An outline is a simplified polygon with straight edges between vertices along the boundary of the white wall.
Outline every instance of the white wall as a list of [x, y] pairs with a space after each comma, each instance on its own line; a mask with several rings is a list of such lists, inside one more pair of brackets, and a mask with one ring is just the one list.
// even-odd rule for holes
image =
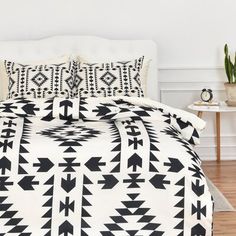
[[[236, 32], [235, 28], [236, 18], [236, 0], [230, 0], [105, 0], [7, 0], [0, 0], [0, 40], [8, 40], [36, 38], [59, 34], [79, 34], [94, 35], [119, 39], [154, 39], [158, 44], [159, 51], [160, 87], [163, 102], [177, 107], [184, 108], [193, 100], [198, 99], [200, 91], [203, 87], [209, 87], [213, 89], [216, 97], [224, 98], [223, 83], [225, 79], [224, 71], [221, 69], [223, 64], [223, 45], [227, 41], [232, 49], [236, 49]], [[236, 159], [236, 115], [222, 115], [222, 159]], [[212, 116], [207, 115], [203, 117], [208, 121], [208, 125], [203, 135], [202, 144], [198, 149], [203, 158], [215, 158], [214, 139], [215, 134]]]
[[208, 67], [221, 66], [222, 62], [220, 55], [222, 50], [222, 45], [227, 41], [232, 45], [236, 38], [235, 28], [236, 16], [236, 4], [235, 0], [39, 0], [0, 0], [0, 39], [12, 39], [19, 38], [23, 39], [31, 37], [37, 38], [50, 34], [68, 33], [79, 34], [92, 34], [114, 38], [152, 38], [159, 43], [159, 57], [161, 67]]

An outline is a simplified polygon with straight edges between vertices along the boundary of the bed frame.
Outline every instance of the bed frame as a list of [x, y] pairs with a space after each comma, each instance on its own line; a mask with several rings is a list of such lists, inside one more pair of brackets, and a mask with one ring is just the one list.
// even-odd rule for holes
[[[36, 61], [47, 59], [51, 59], [60, 56], [70, 54], [74, 55], [78, 54], [84, 59], [90, 61], [103, 62], [101, 61], [131, 59], [139, 57], [143, 55], [148, 59], [151, 59], [147, 79], [147, 96], [155, 100], [159, 100], [159, 90], [157, 72], [157, 48], [155, 42], [150, 40], [112, 40], [90, 36], [55, 36], [37, 40], [23, 41], [0, 41], [0, 59], [5, 59], [17, 61], [19, 62]], [[4, 95], [3, 91], [0, 90], [0, 101]], [[2, 82], [0, 77], [0, 88], [2, 88]]]

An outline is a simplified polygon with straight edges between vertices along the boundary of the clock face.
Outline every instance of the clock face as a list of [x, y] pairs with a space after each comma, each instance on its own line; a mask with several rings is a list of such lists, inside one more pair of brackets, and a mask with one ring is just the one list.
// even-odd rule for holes
[[201, 99], [205, 102], [209, 102], [212, 98], [212, 93], [206, 90], [202, 92], [201, 95]]

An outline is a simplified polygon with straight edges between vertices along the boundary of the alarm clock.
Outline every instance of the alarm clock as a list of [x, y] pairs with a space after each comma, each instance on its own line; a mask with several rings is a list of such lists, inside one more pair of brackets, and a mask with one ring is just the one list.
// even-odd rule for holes
[[213, 94], [211, 89], [206, 89], [204, 88], [201, 93], [201, 100], [205, 102], [210, 102], [213, 98]]

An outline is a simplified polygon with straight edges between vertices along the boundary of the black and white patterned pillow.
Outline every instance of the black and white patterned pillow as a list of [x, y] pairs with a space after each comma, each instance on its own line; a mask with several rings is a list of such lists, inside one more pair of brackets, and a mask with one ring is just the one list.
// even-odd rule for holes
[[36, 65], [25, 65], [9, 61], [5, 61], [5, 65], [6, 69], [9, 79], [8, 94], [8, 98], [43, 98], [60, 97], [71, 98], [73, 95], [73, 62], [62, 63], [60, 64]]
[[140, 72], [142, 68], [143, 64], [144, 56], [132, 61], [124, 61], [105, 63], [86, 63], [78, 62], [76, 68], [74, 72], [74, 97], [99, 97], [120, 96], [124, 96], [143, 97], [143, 91], [141, 86], [140, 77]]

